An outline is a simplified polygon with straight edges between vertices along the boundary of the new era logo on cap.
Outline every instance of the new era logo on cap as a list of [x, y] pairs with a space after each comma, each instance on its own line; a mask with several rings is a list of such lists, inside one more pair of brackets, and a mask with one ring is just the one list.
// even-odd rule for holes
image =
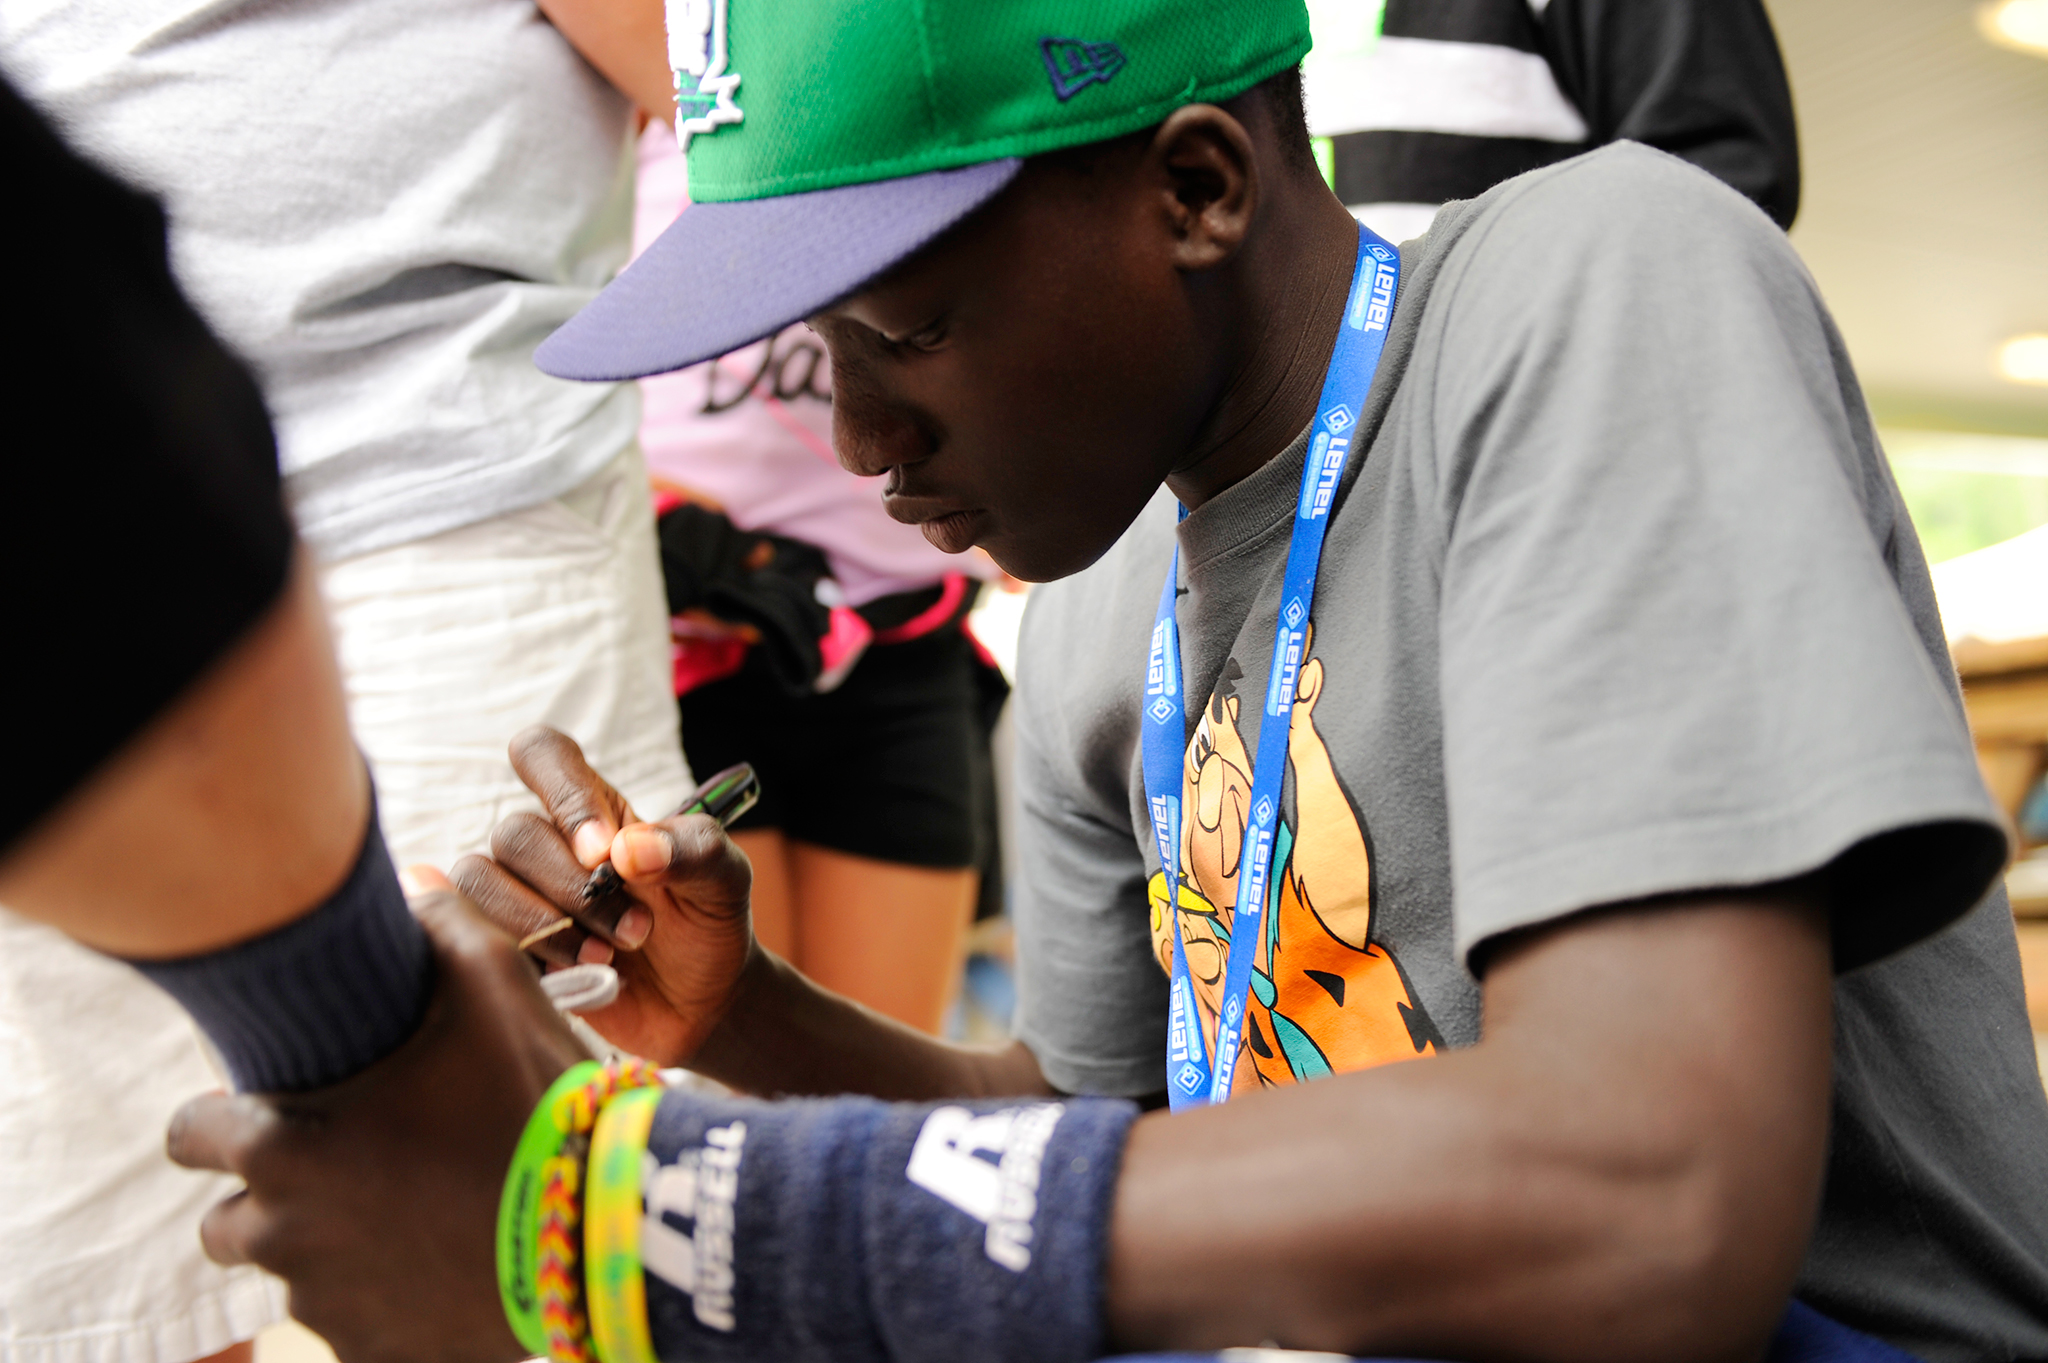
[[1073, 39], [1047, 37], [1040, 40], [1041, 54], [1056, 96], [1062, 103], [1090, 84], [1109, 82], [1126, 64], [1126, 57], [1115, 43], [1091, 43]]

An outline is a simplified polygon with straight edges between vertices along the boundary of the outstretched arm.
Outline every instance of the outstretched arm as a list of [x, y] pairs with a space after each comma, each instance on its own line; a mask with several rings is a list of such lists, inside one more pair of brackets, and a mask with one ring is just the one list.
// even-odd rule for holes
[[[745, 1123], [732, 1268], [750, 1342], [842, 1334], [899, 1339], [904, 1357], [1019, 1356], [932, 1351], [967, 1326], [983, 1341], [1023, 1336], [1046, 1314], [1070, 1316], [1057, 1357], [1091, 1357], [1110, 1347], [1287, 1345], [1484, 1360], [1738, 1360], [1758, 1357], [1799, 1266], [1819, 1188], [1828, 1111], [1830, 965], [1820, 914], [1796, 891], [1658, 902], [1583, 916], [1504, 944], [1487, 975], [1487, 1038], [1464, 1052], [1243, 1098], [1221, 1109], [1140, 1118], [1124, 1145], [1115, 1102], [1080, 1099], [1042, 1109], [1084, 1142], [1044, 1159], [1036, 1206], [1008, 1243], [1033, 1245], [1028, 1279], [980, 1262], [999, 1205], [973, 1191], [1004, 1176], [949, 1143], [969, 1140], [970, 1109], [862, 1104], [752, 1105], [676, 1092], [661, 1104], [666, 1165], [712, 1120]], [[216, 1097], [193, 1104], [173, 1143], [178, 1159], [243, 1174], [251, 1188], [208, 1220], [208, 1246], [229, 1261], [252, 1259], [292, 1278], [295, 1310], [333, 1339], [345, 1359], [464, 1358], [489, 1363], [518, 1353], [494, 1320], [490, 1207], [527, 1107], [571, 1052], [537, 1022], [547, 1008], [512, 943], [448, 906], [429, 918], [441, 940], [439, 998], [420, 1033], [385, 1064], [324, 1092], [274, 1100]], [[705, 1335], [683, 1306], [655, 1326], [662, 1357], [692, 1358]], [[975, 1148], [1005, 1148], [1032, 1108], [976, 1105], [993, 1128]], [[946, 1265], [887, 1251], [895, 1231], [941, 1251]], [[919, 1169], [912, 1139], [936, 1164], [977, 1174]]]
[[0, 630], [11, 646], [9, 790], [0, 803], [0, 901], [106, 951], [138, 957], [188, 956], [256, 936], [308, 910], [346, 876], [364, 837], [369, 785], [346, 728], [341, 689], [309, 564], [293, 548], [271, 431], [254, 377], [214, 338], [177, 289], [165, 251], [166, 225], [158, 205], [77, 157], [12, 89], [0, 82], [0, 138], [26, 192], [40, 205], [22, 249], [52, 267], [27, 281], [16, 312], [37, 331], [16, 385], [77, 413], [76, 447], [89, 453], [98, 480], [92, 533], [84, 536], [58, 511], [75, 492], [76, 469], [66, 460], [18, 460], [0, 516], [0, 570], [12, 587], [0, 605]]
[[[1487, 958], [1482, 1043], [1430, 1062], [1384, 1067], [1136, 1125], [1126, 1153], [1110, 1241], [1106, 1310], [1113, 1340], [1128, 1348], [1216, 1348], [1271, 1339], [1296, 1347], [1470, 1358], [1738, 1358], [1755, 1352], [1776, 1320], [1806, 1246], [1824, 1164], [1830, 1084], [1832, 971], [1821, 875], [1769, 892], [1708, 894], [1591, 911], [1494, 942]], [[541, 730], [524, 738], [515, 760], [552, 812], [499, 843], [500, 865], [480, 858], [457, 867], [460, 886], [515, 934], [553, 920], [558, 912], [531, 886], [549, 886], [558, 905], [607, 851], [654, 915], [643, 949], [615, 957], [643, 1014], [591, 1017], [603, 1029], [637, 1016], [614, 1040], [753, 1092], [931, 1099], [1045, 1092], [1045, 1081], [1026, 1047], [991, 1053], [936, 1042], [815, 987], [745, 936], [745, 873], [714, 823], [701, 817], [618, 829], [619, 802], [564, 737]], [[710, 959], [732, 960], [729, 985], [710, 987], [699, 972]], [[1237, 1267], [1220, 1278], [1210, 1270], [1222, 1236]]]

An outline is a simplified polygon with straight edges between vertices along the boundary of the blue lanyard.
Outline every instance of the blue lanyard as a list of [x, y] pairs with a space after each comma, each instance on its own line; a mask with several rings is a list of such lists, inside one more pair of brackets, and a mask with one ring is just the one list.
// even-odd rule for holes
[[1175, 606], [1178, 580], [1177, 546], [1162, 590], [1152, 635], [1141, 721], [1144, 785], [1165, 881], [1165, 918], [1173, 946], [1168, 1046], [1168, 1092], [1172, 1109], [1226, 1101], [1231, 1091], [1263, 916], [1268, 910], [1268, 872], [1279, 814], [1292, 708], [1330, 507], [1349, 452], [1350, 438], [1379, 364], [1398, 286], [1399, 252], [1361, 224], [1359, 251], [1346, 309], [1319, 401], [1289, 545], [1240, 868], [1213, 1063], [1185, 958], [1179, 923], [1181, 800], [1187, 731]]

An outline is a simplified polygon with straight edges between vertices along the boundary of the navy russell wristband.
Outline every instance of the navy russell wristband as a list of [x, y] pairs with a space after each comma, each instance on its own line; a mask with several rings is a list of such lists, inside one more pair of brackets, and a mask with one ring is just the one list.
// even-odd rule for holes
[[361, 848], [349, 876], [333, 894], [307, 914], [263, 936], [214, 952], [186, 958], [130, 962], [183, 1006], [218, 1051], [236, 1091], [275, 1092], [314, 1089], [349, 1076], [388, 1054], [412, 1033], [424, 1011], [433, 981], [430, 943], [407, 906], [378, 823], [373, 801]]
[[1075, 1363], [1098, 1356], [1103, 1343], [1101, 1285], [1109, 1217], [1125, 1137], [1138, 1109], [1112, 1099], [1012, 1100], [935, 1105], [891, 1104], [858, 1098], [767, 1103], [671, 1092], [656, 1114], [649, 1140], [641, 1243], [651, 1335], [660, 1359], [704, 1363], [815, 1360], [837, 1363]]

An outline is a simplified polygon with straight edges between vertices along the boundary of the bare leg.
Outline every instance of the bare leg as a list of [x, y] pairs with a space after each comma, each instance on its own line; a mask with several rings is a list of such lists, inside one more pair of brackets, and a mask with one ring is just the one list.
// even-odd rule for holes
[[254, 1363], [255, 1347], [253, 1339], [240, 1342], [209, 1356], [195, 1361], [195, 1363]]
[[797, 935], [801, 943], [800, 969], [816, 982], [912, 1026], [936, 1035], [958, 984], [979, 874], [972, 869], [933, 869], [875, 860], [792, 840], [787, 844], [794, 873]]
[[747, 829], [733, 834], [733, 841], [746, 853], [754, 868], [752, 903], [754, 932], [763, 947], [802, 969], [793, 897], [791, 846], [779, 829]]

